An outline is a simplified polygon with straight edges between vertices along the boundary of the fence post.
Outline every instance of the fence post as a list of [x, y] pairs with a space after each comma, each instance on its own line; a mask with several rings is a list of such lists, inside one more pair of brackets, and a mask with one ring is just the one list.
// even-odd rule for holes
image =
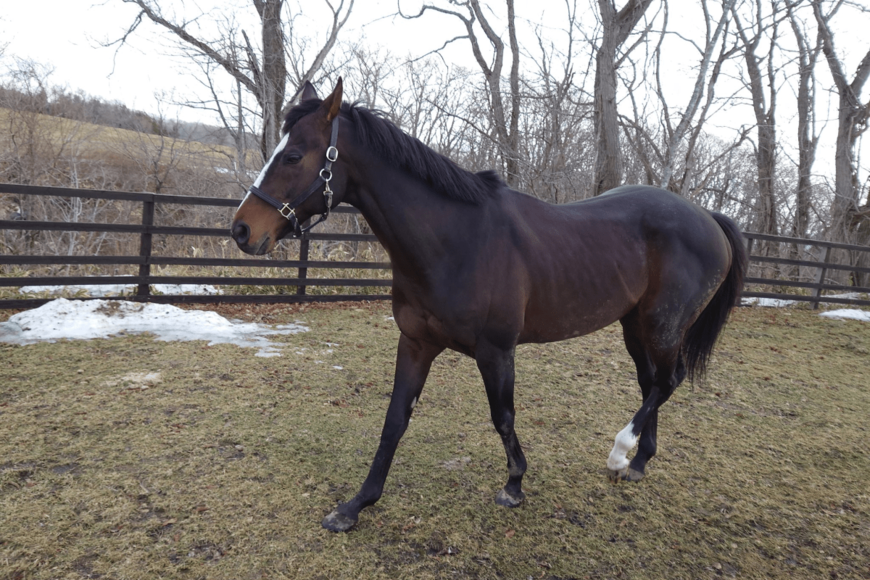
[[[815, 282], [820, 285], [823, 284], [827, 269], [825, 266], [819, 266]], [[813, 309], [817, 310], [819, 307], [822, 290], [821, 286], [814, 289], [814, 296], [816, 299], [813, 303]], [[829, 262], [832, 249], [829, 245], [826, 249], [822, 263], [824, 264]]]
[[[309, 235], [307, 232], [303, 234], [300, 244], [299, 260], [302, 262], [307, 262], [309, 258], [309, 248], [310, 244]], [[307, 267], [301, 267], [298, 270], [298, 278], [303, 281], [307, 278]], [[297, 288], [297, 295], [306, 295], [306, 285], [299, 285]]]
[[[140, 257], [144, 258], [144, 263], [139, 265], [139, 277], [150, 277], [150, 261], [152, 249], [152, 234], [149, 229], [154, 225], [155, 209], [154, 195], [151, 195], [148, 200], [143, 201], [142, 220], [142, 224], [145, 230], [140, 235]], [[140, 283], [137, 288], [136, 297], [142, 297], [146, 302], [150, 294], [150, 285], [147, 280], [143, 283]]]

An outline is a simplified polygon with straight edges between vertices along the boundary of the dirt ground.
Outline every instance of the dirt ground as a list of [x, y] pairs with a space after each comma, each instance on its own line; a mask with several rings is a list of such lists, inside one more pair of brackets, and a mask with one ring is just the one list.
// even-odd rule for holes
[[658, 452], [640, 484], [610, 484], [603, 468], [614, 437], [641, 404], [634, 371], [617, 325], [569, 342], [519, 347], [517, 359], [517, 430], [529, 462], [523, 506], [509, 511], [492, 501], [507, 477], [502, 446], [490, 422], [483, 387], [472, 360], [451, 352], [437, 358], [378, 505], [364, 511], [351, 533], [333, 534], [320, 528], [320, 518], [356, 493], [374, 454], [388, 401], [398, 334], [387, 303], [209, 307], [230, 318], [269, 323], [304, 321], [310, 332], [273, 338], [283, 348], [281, 357], [256, 358], [256, 349], [192, 342], [157, 342], [150, 335], [17, 346], [0, 346], [0, 579], [157, 578], [488, 578], [524, 579], [637, 578], [870, 578], [870, 446], [868, 440], [870, 324], [826, 319], [809, 310], [745, 308], [735, 311], [703, 382], [682, 385], [661, 411]]

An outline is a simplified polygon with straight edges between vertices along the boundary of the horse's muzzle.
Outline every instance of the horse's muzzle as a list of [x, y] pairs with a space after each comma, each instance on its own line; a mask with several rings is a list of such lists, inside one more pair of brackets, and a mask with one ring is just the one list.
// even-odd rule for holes
[[261, 255], [267, 253], [270, 246], [270, 237], [267, 233], [258, 240], [253, 242], [251, 240], [251, 229], [244, 221], [235, 221], [231, 227], [231, 235], [236, 242], [240, 250], [251, 255]]

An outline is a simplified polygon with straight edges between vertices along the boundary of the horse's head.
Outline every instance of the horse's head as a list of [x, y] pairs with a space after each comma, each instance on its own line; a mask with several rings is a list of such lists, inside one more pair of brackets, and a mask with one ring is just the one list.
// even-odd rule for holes
[[[249, 254], [265, 254], [272, 250], [279, 240], [289, 235], [300, 235], [303, 231], [301, 225], [314, 215], [321, 215], [317, 223], [328, 216], [330, 210], [340, 202], [345, 180], [338, 165], [333, 165], [338, 159], [337, 141], [339, 116], [342, 99], [342, 82], [340, 78], [334, 90], [315, 110], [296, 121], [285, 134], [236, 212], [231, 227], [231, 233], [240, 249]], [[302, 102], [317, 98], [316, 90], [307, 82], [301, 97]]]

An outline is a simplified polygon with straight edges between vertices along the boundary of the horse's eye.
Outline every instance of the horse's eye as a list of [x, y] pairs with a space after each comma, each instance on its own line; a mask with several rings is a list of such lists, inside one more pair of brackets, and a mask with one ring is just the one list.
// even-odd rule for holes
[[289, 153], [284, 156], [283, 161], [284, 165], [295, 164], [302, 160], [302, 156], [298, 154], [294, 153]]

